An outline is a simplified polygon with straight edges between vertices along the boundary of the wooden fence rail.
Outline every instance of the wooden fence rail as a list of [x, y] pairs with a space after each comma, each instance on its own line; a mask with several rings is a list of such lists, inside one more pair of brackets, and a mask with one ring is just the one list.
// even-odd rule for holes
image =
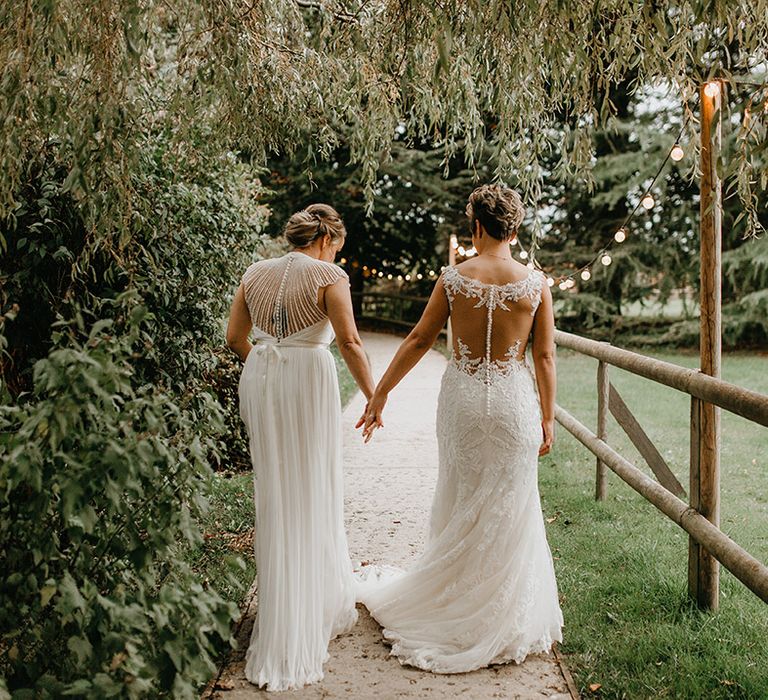
[[[595, 498], [605, 499], [606, 489], [604, 468], [608, 467], [645, 498], [689, 533], [688, 572], [688, 594], [703, 608], [716, 609], [718, 602], [717, 571], [706, 561], [714, 557], [763, 600], [768, 603], [768, 568], [719, 530], [718, 514], [707, 511], [706, 503], [712, 501], [701, 496], [704, 487], [700, 472], [703, 439], [702, 422], [703, 407], [707, 405], [724, 409], [764, 426], [768, 426], [768, 397], [700, 372], [566, 332], [555, 331], [555, 340], [558, 346], [567, 348], [598, 360], [597, 390], [598, 394], [598, 432], [594, 434], [558, 405], [556, 415], [557, 421], [597, 457]], [[608, 378], [608, 364], [691, 395], [689, 505], [680, 499], [686, 493]], [[653, 471], [659, 481], [654, 481], [608, 446], [606, 425], [609, 412], [614, 416]], [[715, 494], [715, 503], [719, 502], [719, 494]]]

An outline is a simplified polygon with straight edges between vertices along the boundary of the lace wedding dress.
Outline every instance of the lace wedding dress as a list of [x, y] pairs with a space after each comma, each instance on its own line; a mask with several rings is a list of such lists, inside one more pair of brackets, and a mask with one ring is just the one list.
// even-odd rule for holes
[[247, 428], [254, 471], [256, 517], [254, 542], [258, 575], [258, 611], [246, 657], [245, 675], [250, 681], [269, 690], [283, 690], [322, 680], [329, 639], [351, 628], [357, 619], [352, 571], [343, 520], [343, 505], [340, 401], [334, 360], [327, 347], [334, 337], [329, 320], [317, 305], [318, 290], [347, 276], [338, 267], [295, 251], [282, 257], [252, 264], [243, 275], [245, 298], [253, 324], [255, 344], [245, 360], [239, 384], [240, 413]]
[[547, 543], [537, 481], [538, 450], [542, 437], [540, 409], [533, 377], [523, 352], [541, 296], [543, 275], [533, 271], [523, 280], [504, 285], [483, 284], [448, 266], [441, 277], [450, 307], [455, 340], [454, 357], [443, 376], [437, 411], [437, 433], [439, 449], [439, 474], [431, 512], [429, 535], [425, 551], [409, 570], [402, 572], [389, 568], [367, 567], [358, 575], [358, 596], [381, 626], [399, 662], [438, 673], [466, 672], [495, 663], [522, 662], [528, 654], [549, 651], [553, 641], [561, 641], [562, 618], [551, 554]]

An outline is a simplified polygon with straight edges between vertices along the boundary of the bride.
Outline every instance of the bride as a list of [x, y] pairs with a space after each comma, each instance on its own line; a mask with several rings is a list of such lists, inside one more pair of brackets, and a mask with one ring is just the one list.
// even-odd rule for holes
[[[258, 575], [258, 612], [246, 657], [245, 675], [253, 683], [271, 690], [284, 690], [321, 680], [330, 638], [351, 629], [357, 618], [352, 570], [344, 527], [341, 458], [341, 413], [335, 363], [327, 348], [334, 336], [351, 373], [367, 398], [373, 391], [371, 371], [355, 325], [347, 275], [332, 262], [345, 241], [346, 231], [336, 211], [328, 205], [314, 204], [290, 217], [283, 234], [295, 249], [282, 257], [258, 262], [247, 268], [234, 298], [227, 331], [227, 343], [244, 361], [239, 387], [240, 412], [247, 429], [254, 472], [256, 522], [254, 542]], [[252, 332], [257, 344], [253, 345], [247, 339]]]
[[[381, 423], [387, 396], [432, 345], [449, 316], [453, 334], [453, 357], [443, 377], [437, 410], [439, 474], [432, 506], [428, 541], [422, 556], [405, 572], [379, 567], [364, 567], [358, 583], [358, 596], [381, 626], [399, 662], [437, 673], [464, 673], [493, 663], [522, 662], [528, 654], [549, 651], [554, 641], [560, 641], [563, 622], [550, 550], [546, 538], [537, 481], [537, 457], [550, 451], [554, 433], [555, 372], [553, 303], [543, 275], [511, 259], [510, 244], [525, 213], [518, 193], [496, 184], [477, 188], [470, 197], [467, 212], [478, 256], [442, 272], [420, 321], [400, 347], [374, 393], [360, 422], [366, 442]], [[536, 382], [524, 357], [530, 334]]]

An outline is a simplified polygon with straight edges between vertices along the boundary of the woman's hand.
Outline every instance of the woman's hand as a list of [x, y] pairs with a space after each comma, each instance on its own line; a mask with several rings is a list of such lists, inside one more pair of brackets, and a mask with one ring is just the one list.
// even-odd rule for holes
[[366, 444], [371, 438], [375, 430], [384, 426], [382, 418], [383, 410], [389, 395], [375, 391], [366, 405], [365, 411], [354, 428], [363, 428], [362, 434]]
[[554, 432], [555, 430], [554, 419], [550, 419], [542, 421], [542, 436], [543, 440], [539, 450], [539, 457], [549, 453], [554, 442]]

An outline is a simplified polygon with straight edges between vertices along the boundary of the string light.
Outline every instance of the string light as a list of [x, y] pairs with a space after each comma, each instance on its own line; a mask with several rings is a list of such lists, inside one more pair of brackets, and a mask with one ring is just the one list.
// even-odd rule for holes
[[403, 280], [403, 276], [402, 275], [398, 275], [397, 278], [398, 281], [402, 281]]
[[393, 274], [389, 273], [386, 278], [390, 280], [393, 279]]
[[[640, 199], [626, 217], [623, 224], [615, 231], [612, 242], [621, 243], [625, 241], [628, 235], [628, 225], [640, 207], [650, 211], [656, 203], [651, 191], [669, 159], [678, 162], [686, 155], [679, 142], [691, 116], [686, 115], [678, 135], [656, 173]], [[610, 266], [613, 261], [607, 249], [611, 246], [606, 245], [593, 259], [574, 271], [569, 276], [557, 277], [546, 276], [547, 286], [552, 287], [556, 284], [563, 291], [573, 288], [576, 284], [574, 277], [578, 274], [584, 282], [592, 278], [591, 267], [599, 260], [603, 266]], [[525, 249], [517, 236], [509, 241], [509, 247], [520, 246], [519, 258], [530, 261], [525, 265], [530, 269], [542, 269], [534, 255], [536, 244], [532, 243], [530, 252]], [[464, 257], [471, 257], [478, 254], [474, 246], [466, 248], [460, 244], [456, 234], [451, 234], [449, 239], [451, 248]], [[719, 81], [710, 81], [704, 85], [704, 93], [711, 98], [720, 94], [721, 88]], [[383, 277], [385, 273], [372, 268], [369, 273], [374, 276]], [[429, 277], [438, 276], [433, 269], [428, 272]], [[410, 281], [413, 275], [405, 274], [405, 281]], [[420, 280], [425, 276], [419, 272], [415, 277]], [[768, 99], [764, 107], [768, 112]], [[397, 280], [403, 280], [402, 275], [398, 275]], [[441, 266], [441, 271], [445, 270], [447, 266]], [[389, 274], [387, 279], [392, 279], [393, 275]], [[364, 271], [368, 270], [368, 266], [363, 266]], [[346, 259], [342, 259], [342, 264], [346, 263]]]
[[713, 98], [717, 97], [720, 93], [721, 89], [718, 81], [710, 81], [706, 83], [704, 88], [704, 92], [708, 97]]

